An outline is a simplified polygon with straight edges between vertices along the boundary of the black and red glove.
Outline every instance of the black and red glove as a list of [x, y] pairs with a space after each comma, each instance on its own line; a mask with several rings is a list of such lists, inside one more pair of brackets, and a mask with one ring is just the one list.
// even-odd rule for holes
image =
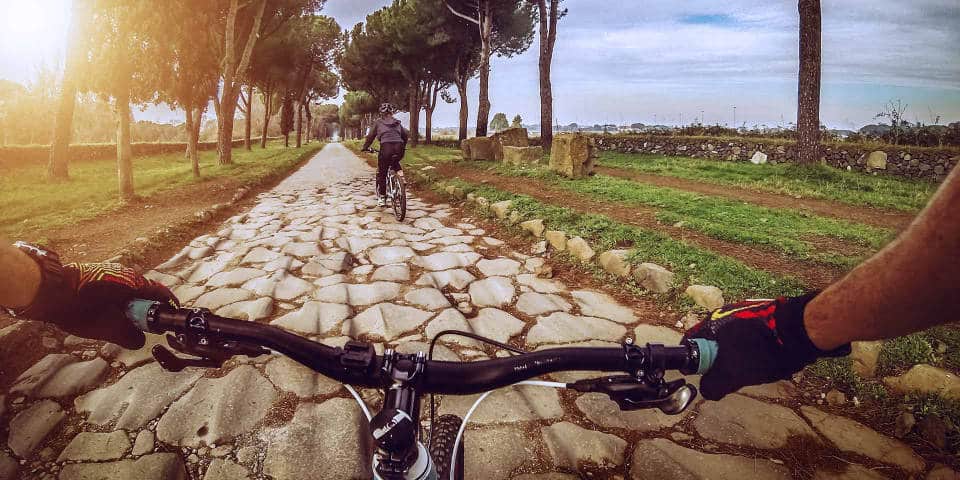
[[714, 364], [701, 381], [701, 391], [706, 399], [717, 400], [746, 386], [762, 384], [788, 378], [821, 357], [845, 356], [851, 352], [849, 344], [831, 351], [820, 350], [810, 340], [803, 322], [803, 314], [807, 303], [815, 297], [816, 293], [796, 297], [781, 297], [775, 300], [748, 301], [727, 305], [710, 313], [707, 318], [690, 329], [684, 338], [703, 338], [716, 341], [718, 345], [718, 353]]
[[124, 308], [131, 299], [138, 298], [166, 302], [179, 307], [178, 301], [168, 288], [159, 283], [145, 278], [132, 269], [116, 263], [71, 263], [62, 266], [57, 274], [54, 268], [43, 266], [44, 276], [39, 292], [31, 305], [14, 313], [18, 316], [54, 324], [67, 332], [81, 337], [112, 342], [128, 349], [140, 349], [145, 343], [145, 335], [124, 316]]

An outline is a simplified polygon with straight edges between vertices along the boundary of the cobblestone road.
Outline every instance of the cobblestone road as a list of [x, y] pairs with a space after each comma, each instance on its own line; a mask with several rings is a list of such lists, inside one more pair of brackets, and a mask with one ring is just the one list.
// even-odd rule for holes
[[[646, 324], [635, 312], [602, 292], [581, 289], [539, 276], [547, 259], [514, 252], [447, 206], [410, 199], [409, 220], [399, 224], [386, 209], [374, 209], [371, 169], [342, 146], [333, 143], [243, 214], [230, 219], [217, 231], [198, 238], [148, 275], [170, 286], [185, 304], [210, 308], [219, 314], [276, 325], [334, 346], [359, 337], [404, 352], [425, 350], [427, 338], [446, 328], [470, 330], [501, 341], [514, 340], [529, 349], [569, 345], [615, 345], [626, 337], [675, 344], [681, 335], [670, 328]], [[50, 353], [26, 372], [0, 400], [0, 414], [7, 432], [6, 448], [0, 454], [0, 478], [121, 479], [315, 479], [370, 478], [362, 412], [343, 387], [283, 357], [235, 358], [219, 370], [162, 371], [148, 352], [158, 337], [136, 352], [70, 337], [48, 346]], [[833, 470], [819, 468], [815, 478], [897, 478], [921, 474], [932, 467], [905, 445], [857, 423], [799, 403], [791, 382], [752, 388], [719, 402], [701, 402], [678, 417], [649, 411], [621, 412], [605, 396], [526, 386], [497, 390], [475, 413], [467, 436], [466, 477], [479, 479], [644, 478], [722, 479], [790, 478], [797, 447], [815, 452], [810, 458], [835, 458]], [[493, 353], [468, 340], [456, 340], [438, 349], [439, 359], [483, 360]], [[475, 397], [443, 397], [439, 412], [464, 413]], [[363, 391], [372, 407], [380, 402], [378, 391]], [[585, 375], [564, 374], [553, 377], [567, 382]]]

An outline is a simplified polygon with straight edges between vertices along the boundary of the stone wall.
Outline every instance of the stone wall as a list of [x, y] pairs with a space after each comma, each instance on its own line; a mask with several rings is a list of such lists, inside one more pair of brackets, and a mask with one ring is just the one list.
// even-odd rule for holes
[[[593, 135], [598, 149], [602, 151], [614, 151], [626, 153], [640, 153], [703, 158], [731, 161], [749, 161], [756, 151], [767, 154], [769, 163], [787, 163], [796, 161], [797, 155], [795, 143], [779, 140], [629, 135]], [[960, 162], [960, 150], [954, 149], [923, 148], [891, 145], [879, 149], [887, 154], [886, 168], [880, 170], [900, 176], [941, 180]], [[844, 169], [871, 172], [879, 170], [867, 166], [867, 157], [878, 148], [861, 145], [823, 144], [820, 157], [829, 165]]]

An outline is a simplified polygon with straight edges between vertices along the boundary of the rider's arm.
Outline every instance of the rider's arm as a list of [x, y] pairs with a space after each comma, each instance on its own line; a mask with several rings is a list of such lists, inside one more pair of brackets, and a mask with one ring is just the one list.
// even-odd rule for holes
[[365, 142], [361, 150], [365, 150], [369, 149], [373, 142], [376, 137], [378, 129], [379, 120], [372, 125], [368, 134], [365, 139]]
[[407, 129], [405, 129], [401, 124], [400, 128], [401, 132], [400, 132], [403, 143], [406, 144], [408, 141], [409, 134]]
[[821, 349], [831, 349], [854, 340], [875, 340], [903, 335], [935, 325], [960, 320], [957, 307], [960, 303], [960, 215], [960, 167], [955, 169], [942, 185], [927, 207], [896, 240], [811, 301], [805, 310], [804, 322], [811, 340]]
[[0, 285], [0, 305], [15, 309], [29, 305], [36, 295], [41, 281], [41, 271], [37, 264], [29, 256], [2, 237], [0, 237]]
[[61, 265], [56, 253], [37, 248], [35, 255], [27, 253], [0, 238], [0, 306], [12, 309], [18, 317], [55, 324], [68, 333], [87, 338], [111, 342], [130, 349], [141, 348], [144, 343], [144, 334], [124, 317], [123, 310], [129, 300], [140, 298], [177, 304], [176, 298], [167, 287], [145, 278], [131, 269], [115, 263], [73, 263]]
[[767, 301], [743, 302], [726, 306], [711, 313], [707, 319], [688, 331], [687, 337], [712, 339], [718, 343], [718, 353], [712, 368], [702, 379], [701, 390], [706, 398], [716, 400], [743, 387], [786, 378], [821, 357], [844, 355], [850, 352], [849, 341], [889, 338], [921, 330], [931, 326], [960, 320], [957, 311], [957, 281], [960, 276], [960, 216], [953, 211], [960, 203], [960, 169], [955, 169], [917, 218], [895, 241], [821, 293]]

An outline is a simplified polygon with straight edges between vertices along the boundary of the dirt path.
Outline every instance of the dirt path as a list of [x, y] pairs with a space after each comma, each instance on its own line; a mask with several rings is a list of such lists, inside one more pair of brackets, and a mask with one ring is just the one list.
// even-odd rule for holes
[[780, 275], [798, 278], [811, 288], [822, 288], [839, 279], [845, 272], [834, 266], [798, 261], [774, 251], [752, 247], [713, 238], [690, 230], [660, 224], [656, 218], [656, 209], [633, 206], [626, 208], [621, 205], [591, 200], [573, 193], [549, 187], [542, 182], [528, 178], [513, 178], [480, 171], [458, 168], [451, 165], [442, 165], [437, 170], [441, 175], [460, 178], [470, 182], [486, 184], [512, 192], [529, 196], [554, 205], [565, 206], [584, 213], [602, 214], [624, 223], [664, 233], [674, 238], [714, 252], [734, 258], [751, 267]]
[[901, 231], [916, 215], [897, 211], [854, 206], [827, 200], [805, 198], [799, 199], [788, 195], [731, 186], [718, 185], [673, 177], [641, 173], [623, 168], [597, 166], [595, 171], [600, 174], [639, 182], [656, 186], [671, 188], [747, 202], [764, 207], [802, 210], [811, 212], [822, 216], [836, 218]]

